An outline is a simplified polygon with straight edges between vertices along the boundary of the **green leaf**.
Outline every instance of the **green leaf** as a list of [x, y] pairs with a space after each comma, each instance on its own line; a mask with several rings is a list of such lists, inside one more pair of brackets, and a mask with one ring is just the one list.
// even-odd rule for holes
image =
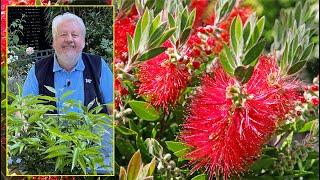
[[264, 29], [265, 21], [265, 17], [264, 16], [260, 18], [256, 24], [256, 28], [258, 29], [256, 29], [258, 33], [257, 39], [259, 39], [261, 36]]
[[65, 115], [63, 115], [63, 118], [70, 120], [77, 120], [81, 119], [81, 117], [79, 113], [75, 112], [69, 112]]
[[250, 38], [249, 43], [247, 47], [248, 49], [252, 47], [253, 45], [257, 43], [261, 36], [263, 31], [265, 19], [264, 17], [261, 17], [258, 21], [255, 26], [252, 34]]
[[133, 47], [135, 51], [138, 50], [140, 42], [142, 32], [141, 25], [142, 27], [141, 23], [142, 19], [140, 19], [137, 24], [136, 27], [134, 34], [133, 41], [133, 45], [134, 45]]
[[75, 149], [74, 147], [72, 160], [71, 172], [73, 170], [76, 165], [78, 161], [79, 152], [79, 148], [77, 146]]
[[253, 73], [254, 69], [253, 65], [248, 67], [240, 66], [236, 68], [234, 74], [237, 80], [243, 84], [247, 83], [250, 79]]
[[174, 28], [176, 25], [175, 26], [175, 21], [172, 15], [170, 14], [172, 13], [168, 13], [168, 19], [170, 27], [170, 28]]
[[188, 13], [186, 8], [185, 8], [182, 13], [181, 16], [180, 26], [180, 30], [183, 31], [185, 28], [188, 20], [188, 16], [187, 13]]
[[301, 56], [300, 60], [305, 61], [309, 60], [307, 59], [310, 55], [313, 49], [314, 44], [312, 43], [310, 43], [305, 49], [303, 52], [303, 54]]
[[169, 141], [165, 141], [166, 144], [168, 149], [174, 152], [179, 151], [185, 149], [189, 149], [190, 147], [185, 144], [181, 142]]
[[63, 151], [53, 151], [55, 152], [51, 152], [43, 159], [49, 159], [62, 156], [66, 156], [70, 153], [69, 152]]
[[119, 180], [127, 180], [127, 175], [126, 170], [122, 167], [120, 167]]
[[74, 133], [75, 135], [79, 135], [87, 139], [92, 140], [99, 140], [100, 138], [99, 136], [87, 130], [75, 130]]
[[79, 164], [82, 170], [85, 175], [87, 174], [86, 169], [86, 165], [83, 157], [81, 156], [79, 156], [78, 159], [78, 161], [77, 161]]
[[63, 151], [62, 150], [64, 151], [68, 151], [70, 149], [65, 145], [56, 145], [58, 146], [53, 146], [47, 149], [44, 153], [49, 153], [53, 151], [61, 151], [59, 150]]
[[143, 54], [136, 60], [140, 61], [144, 61], [152, 58], [164, 52], [167, 48], [168, 47], [156, 47], [158, 48], [154, 48], [147, 51]]
[[255, 61], [260, 55], [264, 49], [265, 45], [265, 41], [264, 40], [259, 42], [255, 45], [249, 50], [248, 51], [245, 55], [242, 62], [244, 66], [245, 65], [248, 65]]
[[119, 133], [127, 136], [132, 135], [137, 135], [137, 132], [134, 131], [128, 128], [121, 126], [117, 126], [119, 127], [115, 127], [116, 131]]
[[246, 44], [249, 38], [249, 36], [251, 32], [251, 25], [249, 21], [247, 21], [245, 28], [244, 26], [243, 35], [244, 43]]
[[238, 18], [234, 18], [230, 27], [230, 31], [231, 43], [234, 53], [235, 51], [236, 57], [239, 52], [242, 42], [243, 44], [242, 33], [242, 25], [241, 20], [239, 16], [236, 17]]
[[155, 15], [159, 13], [164, 9], [164, 5], [165, 1], [161, 0], [156, 0], [155, 5], [155, 6], [154, 10], [155, 8], [154, 13]]
[[55, 166], [55, 171], [60, 170], [58, 169], [62, 169], [63, 163], [64, 165], [63, 160], [64, 160], [63, 157], [57, 157], [56, 163]]
[[41, 100], [54, 101], [55, 103], [56, 99], [55, 97], [47, 96], [39, 96], [40, 101]]
[[314, 122], [315, 124], [317, 120], [314, 120], [310, 121], [304, 124], [303, 127], [298, 131], [301, 133], [310, 131], [312, 127], [314, 124]]
[[127, 33], [127, 40], [128, 52], [129, 56], [127, 57], [131, 58], [135, 52], [133, 45], [133, 41], [129, 33]]
[[220, 14], [220, 19], [228, 13], [229, 6], [229, 2], [227, 0], [223, 5], [220, 11], [219, 16]]
[[286, 138], [282, 145], [281, 144], [280, 150], [283, 150], [286, 146], [289, 147], [291, 146], [293, 136], [293, 132], [292, 130]]
[[160, 46], [168, 39], [169, 39], [171, 35], [175, 32], [176, 28], [171, 28], [169, 29], [163, 33], [163, 35], [153, 42], [150, 46], [150, 48], [152, 48]]
[[134, 153], [134, 154], [130, 160], [128, 165], [127, 174], [127, 179], [130, 180], [136, 180], [137, 177], [141, 166], [142, 166], [142, 163], [140, 151], [138, 149], [138, 151]]
[[62, 100], [69, 96], [75, 92], [74, 90], [68, 90], [67, 92], [63, 94], [60, 98]]
[[99, 148], [100, 149], [102, 148], [99, 146], [96, 146], [87, 148], [86, 149], [81, 151], [80, 154], [81, 155], [93, 155], [100, 154]]
[[226, 49], [223, 49], [219, 56], [220, 61], [222, 65], [222, 67], [226, 73], [227, 71], [227, 73], [232, 76], [234, 71], [234, 70], [228, 58], [227, 57], [225, 50]]
[[191, 180], [207, 180], [207, 175], [205, 174], [201, 174], [199, 175], [198, 175], [192, 178]]
[[154, 121], [158, 120], [160, 116], [158, 111], [150, 104], [146, 102], [140, 101], [130, 101], [129, 104], [132, 109], [136, 114], [138, 117], [144, 120], [150, 121]]
[[44, 85], [49, 91], [55, 94], [56, 94], [56, 90], [52, 87]]
[[180, 47], [184, 45], [184, 44], [187, 40], [189, 36], [192, 29], [192, 27], [187, 27], [182, 33], [180, 38], [179, 39], [179, 45]]
[[144, 12], [141, 23], [141, 31], [144, 32], [149, 22], [150, 18], [150, 13], [148, 7]]
[[116, 137], [115, 142], [115, 144], [117, 148], [122, 156], [126, 156], [125, 157], [128, 161], [134, 153], [135, 151], [135, 150], [133, 146], [129, 140], [127, 139], [122, 138], [120, 137]]
[[188, 21], [186, 26], [188, 27], [191, 26], [192, 28], [195, 19], [196, 13], [195, 9], [193, 9], [190, 14], [188, 18]]
[[145, 140], [145, 144], [147, 145], [149, 152], [151, 155], [159, 157], [160, 156], [163, 154], [163, 148], [157, 140], [152, 138], [148, 138]]
[[41, 113], [40, 115], [40, 113], [37, 113], [33, 114], [29, 119], [28, 117], [28, 122], [31, 123], [32, 123], [39, 120], [40, 118]]
[[19, 37], [16, 35], [14, 35], [13, 38], [13, 42], [14, 44], [18, 44], [19, 40]]
[[294, 74], [298, 72], [302, 69], [306, 62], [307, 61], [301, 61], [291, 66], [288, 71], [287, 74], [290, 75]]
[[149, 164], [146, 164], [150, 166], [149, 167], [148, 174], [146, 175], [151, 176], [152, 175], [155, 169], [156, 161], [156, 157], [153, 157], [153, 158]]
[[[152, 22], [152, 24], [150, 28], [150, 33], [149, 31], [150, 35], [154, 33], [157, 28], [158, 30], [159, 26], [162, 26], [160, 24], [161, 20], [160, 15], [159, 13], [154, 19]], [[166, 24], [166, 22], [165, 22], [161, 24]]]
[[255, 171], [253, 172], [258, 172], [260, 173], [262, 169], [267, 169], [271, 167], [277, 159], [278, 158], [262, 158], [264, 159], [260, 159], [254, 162], [255, 163], [251, 166], [251, 170]]

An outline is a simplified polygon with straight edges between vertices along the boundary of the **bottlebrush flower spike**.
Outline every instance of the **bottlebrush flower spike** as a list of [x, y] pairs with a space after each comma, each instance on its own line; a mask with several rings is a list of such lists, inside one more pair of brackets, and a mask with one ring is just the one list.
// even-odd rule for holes
[[190, 5], [190, 9], [194, 9], [195, 7], [196, 11], [196, 17], [194, 23], [194, 27], [196, 27], [200, 25], [202, 20], [203, 19], [201, 19], [208, 5], [208, 0], [192, 0]]
[[143, 63], [139, 68], [138, 76], [140, 84], [138, 91], [138, 94], [142, 96], [146, 96], [151, 104], [158, 107], [162, 107], [167, 113], [170, 105], [174, 105], [179, 97], [180, 93], [186, 86], [189, 78], [189, 74], [187, 69], [184, 64], [176, 63], [171, 62], [167, 53], [163, 53], [158, 56], [154, 58]]
[[115, 20], [115, 31], [114, 29], [115, 35], [115, 44], [114, 42], [115, 50], [115, 64], [123, 62], [126, 62], [128, 58], [128, 52], [127, 54], [128, 49], [127, 44], [127, 34], [131, 35], [131, 37], [134, 33], [136, 22], [135, 20], [137, 16], [129, 16], [117, 20], [116, 22]]
[[[224, 72], [220, 65], [215, 67], [212, 76], [206, 75], [203, 77], [201, 86], [193, 98], [188, 110], [188, 115], [184, 124], [180, 137], [182, 141], [194, 149], [185, 156], [190, 160], [189, 164], [193, 167], [192, 172], [202, 168], [209, 174], [210, 180], [215, 176], [222, 175], [226, 179], [234, 175], [242, 174], [258, 157], [261, 151], [262, 146], [270, 135], [275, 131], [278, 120], [283, 118], [285, 114], [289, 112], [289, 107], [294, 108], [294, 98], [299, 96], [298, 88], [299, 86], [299, 81], [287, 80], [278, 76], [279, 70], [274, 58], [267, 56], [262, 56], [254, 72], [252, 77], [247, 84], [243, 85], [238, 84], [236, 80]], [[288, 105], [284, 103], [293, 103]]]

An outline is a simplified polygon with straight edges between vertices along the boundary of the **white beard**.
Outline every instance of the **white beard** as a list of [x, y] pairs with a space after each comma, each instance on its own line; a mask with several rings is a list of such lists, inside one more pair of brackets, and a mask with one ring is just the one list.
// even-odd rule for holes
[[81, 55], [81, 52], [79, 53], [74, 52], [70, 51], [66, 53], [63, 53], [59, 54], [56, 50], [56, 54], [57, 56], [58, 62], [62, 68], [66, 69], [67, 70], [71, 70], [76, 65], [78, 60]]

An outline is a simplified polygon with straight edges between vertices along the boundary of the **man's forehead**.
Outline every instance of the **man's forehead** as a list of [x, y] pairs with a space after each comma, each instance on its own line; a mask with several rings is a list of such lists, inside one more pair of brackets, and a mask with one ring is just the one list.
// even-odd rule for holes
[[[69, 28], [75, 29], [79, 29], [79, 31], [81, 26], [80, 23], [74, 20], [66, 20], [62, 21], [59, 25], [58, 23], [57, 29], [59, 30], [60, 29], [71, 29]], [[71, 25], [71, 27], [69, 26], [67, 25]]]

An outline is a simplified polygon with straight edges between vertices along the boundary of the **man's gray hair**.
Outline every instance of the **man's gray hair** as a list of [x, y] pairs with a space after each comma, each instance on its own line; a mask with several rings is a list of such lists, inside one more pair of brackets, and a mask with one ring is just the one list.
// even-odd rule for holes
[[80, 26], [82, 33], [82, 34], [85, 38], [86, 30], [84, 23], [82, 19], [76, 15], [68, 12], [67, 12], [63, 14], [55, 17], [52, 22], [52, 34], [53, 40], [57, 34], [57, 29], [59, 25], [60, 24], [65, 21], [73, 21], [77, 22]]

